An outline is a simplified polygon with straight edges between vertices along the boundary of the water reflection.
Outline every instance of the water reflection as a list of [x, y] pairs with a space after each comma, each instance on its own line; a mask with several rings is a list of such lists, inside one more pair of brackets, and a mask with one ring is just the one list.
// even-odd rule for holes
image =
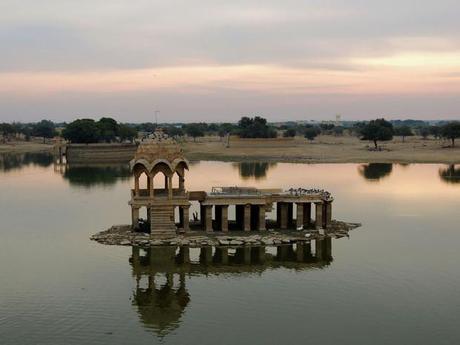
[[46, 167], [50, 166], [53, 162], [53, 157], [51, 153], [25, 153], [19, 154], [15, 153], [13, 154], [9, 153], [0, 154], [0, 171], [7, 172], [14, 170], [20, 169], [27, 166], [33, 165], [42, 167]]
[[370, 181], [378, 181], [388, 176], [392, 173], [393, 168], [393, 164], [389, 163], [371, 163], [367, 164], [363, 164], [358, 167], [358, 170], [361, 176]]
[[439, 175], [442, 181], [447, 182], [445, 183], [455, 184], [460, 183], [460, 168], [457, 168], [456, 165], [452, 164], [447, 167], [448, 168], [443, 168], [439, 169]]
[[128, 165], [112, 165], [96, 166], [98, 165], [73, 166], [68, 164], [64, 168], [59, 170], [65, 180], [68, 180], [72, 186], [89, 188], [95, 186], [108, 186], [113, 185], [120, 180], [127, 180], [132, 176]]
[[332, 238], [315, 241], [314, 246], [309, 243], [271, 247], [243, 247], [239, 248], [217, 247], [190, 248], [186, 247], [154, 247], [143, 249], [136, 247], [132, 247], [132, 255], [129, 260], [136, 283], [133, 292], [133, 304], [136, 308], [140, 319], [146, 328], [153, 330], [158, 336], [163, 337], [180, 326], [181, 318], [191, 300], [191, 296], [187, 289], [187, 280], [194, 276], [227, 275], [260, 274], [267, 270], [284, 268], [299, 271], [325, 268], [333, 261], [332, 252]]
[[266, 178], [267, 172], [272, 168], [276, 166], [276, 163], [260, 162], [242, 162], [238, 163], [234, 163], [233, 165], [238, 168], [240, 177], [245, 180], [253, 178], [257, 180]]

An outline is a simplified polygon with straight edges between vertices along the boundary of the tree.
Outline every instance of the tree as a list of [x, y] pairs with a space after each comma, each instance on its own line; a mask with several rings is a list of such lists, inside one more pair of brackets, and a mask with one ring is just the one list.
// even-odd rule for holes
[[95, 143], [99, 141], [100, 135], [100, 130], [98, 124], [94, 120], [90, 119], [79, 119], [74, 121], [67, 125], [62, 134], [65, 139], [69, 140], [74, 143]]
[[237, 129], [238, 135], [242, 138], [275, 138], [277, 135], [276, 130], [267, 125], [267, 119], [257, 116], [253, 117], [255, 118], [242, 117], [238, 123], [238, 131]]
[[307, 127], [304, 131], [304, 137], [311, 141], [313, 141], [320, 132], [320, 129], [315, 127]]
[[179, 137], [184, 135], [184, 132], [182, 128], [174, 126], [170, 126], [166, 128], [166, 132], [169, 136], [174, 137]]
[[135, 128], [125, 124], [122, 124], [118, 125], [118, 134], [120, 138], [121, 142], [122, 141], [128, 140], [132, 142], [137, 136], [137, 131]]
[[15, 133], [15, 131], [14, 126], [8, 123], [0, 123], [0, 133], [5, 139], [10, 136], [10, 135]]
[[37, 123], [33, 126], [32, 133], [34, 136], [43, 137], [43, 143], [45, 143], [46, 138], [53, 138], [56, 134], [56, 132], [54, 124], [52, 121], [45, 120], [41, 120], [41, 121]]
[[344, 131], [344, 128], [340, 126], [335, 126], [333, 129], [333, 131], [336, 137], [337, 136], [342, 136]]
[[430, 131], [429, 127], [425, 126], [419, 129], [419, 133], [425, 141], [425, 139], [427, 139], [430, 133]]
[[434, 136], [435, 139], [439, 139], [441, 135], [441, 130], [440, 126], [434, 125], [433, 125], [429, 127], [429, 133]]
[[447, 139], [450, 139], [452, 143], [452, 147], [456, 146], [455, 145], [455, 139], [459, 138], [460, 136], [460, 122], [456, 121], [454, 121], [446, 124], [441, 127], [441, 136]]
[[376, 149], [378, 148], [377, 141], [385, 141], [392, 140], [393, 136], [393, 127], [391, 123], [382, 118], [380, 119], [372, 120], [364, 125], [361, 130], [361, 140], [368, 140], [373, 141]]
[[410, 127], [406, 125], [402, 125], [404, 126], [395, 127], [394, 132], [394, 133], [396, 136], [400, 136], [402, 137], [402, 141], [405, 142], [405, 137], [414, 135]]
[[111, 142], [115, 140], [118, 135], [119, 127], [117, 121], [112, 118], [102, 117], [97, 123], [98, 128], [99, 126], [100, 138], [100, 139], [106, 142]]
[[197, 123], [193, 123], [186, 125], [185, 130], [185, 131], [189, 136], [193, 137], [194, 141], [196, 141], [196, 138], [199, 137], [203, 137], [204, 135], [204, 131], [201, 125]]
[[290, 137], [291, 137], [291, 138], [296, 136], [297, 132], [295, 128], [289, 128], [283, 133], [283, 137], [287, 138]]

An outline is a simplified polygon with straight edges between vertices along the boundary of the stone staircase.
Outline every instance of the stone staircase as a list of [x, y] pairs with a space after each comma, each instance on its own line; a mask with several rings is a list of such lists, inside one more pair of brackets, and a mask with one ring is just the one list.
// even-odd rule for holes
[[169, 205], [157, 205], [151, 208], [151, 237], [159, 237], [176, 236], [176, 228], [174, 220], [174, 210], [173, 206]]

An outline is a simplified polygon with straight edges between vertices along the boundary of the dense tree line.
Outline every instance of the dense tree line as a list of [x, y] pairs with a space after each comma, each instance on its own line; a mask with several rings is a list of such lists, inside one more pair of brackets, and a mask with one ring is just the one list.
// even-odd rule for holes
[[137, 136], [137, 130], [129, 125], [118, 123], [115, 119], [104, 117], [97, 121], [90, 119], [78, 119], [68, 124], [61, 133], [63, 137], [73, 143], [90, 143], [107, 142], [105, 143], [124, 141], [128, 140], [133, 141]]
[[52, 121], [46, 120], [42, 120], [36, 123], [31, 123], [25, 124], [16, 122], [14, 123], [0, 123], [0, 133], [4, 138], [9, 139], [16, 135], [21, 134], [28, 140], [33, 136], [43, 138], [43, 143], [47, 139], [55, 137], [57, 135], [56, 126]]

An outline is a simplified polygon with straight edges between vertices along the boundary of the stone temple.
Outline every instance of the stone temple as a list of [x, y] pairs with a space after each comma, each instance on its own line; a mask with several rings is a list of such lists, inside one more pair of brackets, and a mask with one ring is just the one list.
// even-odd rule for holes
[[[318, 228], [327, 228], [331, 223], [333, 198], [327, 191], [316, 189], [292, 188], [288, 190], [276, 189], [260, 189], [244, 187], [212, 187], [211, 191], [186, 191], [185, 178], [190, 165], [178, 144], [159, 129], [151, 137], [140, 144], [130, 165], [134, 178], [134, 187], [131, 191], [131, 199], [129, 203], [132, 209], [132, 229], [150, 232], [151, 237], [173, 237], [178, 233], [185, 233], [199, 231], [213, 232], [244, 231], [265, 231], [268, 226], [283, 230], [291, 229]], [[147, 210], [145, 219], [140, 219], [140, 211], [143, 207]], [[267, 219], [267, 215], [276, 209], [276, 219]], [[197, 210], [192, 214], [194, 220], [190, 220], [191, 208]], [[229, 218], [230, 213], [235, 219]]]

